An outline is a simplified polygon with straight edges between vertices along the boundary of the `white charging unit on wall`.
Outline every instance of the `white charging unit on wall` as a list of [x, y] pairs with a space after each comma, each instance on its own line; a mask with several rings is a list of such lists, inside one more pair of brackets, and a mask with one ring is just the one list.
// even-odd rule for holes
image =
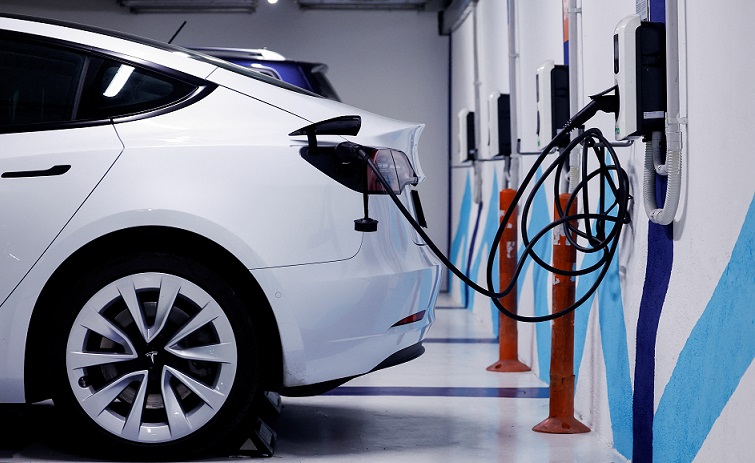
[[616, 117], [615, 136], [618, 141], [650, 135], [653, 131], [663, 131], [665, 124], [666, 96], [665, 57], [665, 33], [663, 23], [658, 23], [641, 21], [640, 16], [635, 14], [627, 17], [620, 21], [615, 29], [613, 40], [614, 50], [614, 75], [620, 102]]
[[459, 143], [458, 160], [461, 162], [474, 161], [477, 157], [477, 150], [475, 136], [475, 113], [466, 109], [461, 109], [458, 114], [458, 137]]
[[[569, 100], [569, 90], [568, 67], [564, 65], [556, 65], [553, 60], [547, 60], [538, 67], [536, 74], [537, 132], [538, 147], [541, 148], [548, 144], [567, 121], [570, 115]], [[564, 139], [567, 144], [568, 139]]]
[[506, 156], [512, 154], [511, 126], [510, 105], [510, 95], [497, 92], [492, 92], [488, 98], [488, 157], [501, 156]]

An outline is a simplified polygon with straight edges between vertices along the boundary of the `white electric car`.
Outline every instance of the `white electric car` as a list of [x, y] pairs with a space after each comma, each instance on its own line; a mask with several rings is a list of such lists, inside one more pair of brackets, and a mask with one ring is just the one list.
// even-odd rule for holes
[[409, 360], [422, 353], [422, 340], [433, 319], [440, 278], [440, 265], [379, 185], [365, 162], [339, 151], [338, 144], [348, 140], [373, 159], [411, 213], [421, 215], [414, 186], [423, 178], [416, 151], [422, 125], [397, 121], [359, 110], [208, 56], [148, 40], [65, 23], [5, 15], [0, 18], [0, 403], [30, 403], [52, 398], [68, 429], [86, 445], [157, 458], [211, 451], [240, 442], [253, 416], [255, 399], [265, 390], [292, 396], [318, 394], [365, 373]]

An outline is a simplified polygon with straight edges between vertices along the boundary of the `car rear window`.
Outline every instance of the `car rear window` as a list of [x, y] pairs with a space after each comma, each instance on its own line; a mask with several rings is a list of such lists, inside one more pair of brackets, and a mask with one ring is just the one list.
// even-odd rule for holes
[[115, 58], [24, 34], [0, 33], [0, 133], [18, 131], [54, 129], [74, 124], [105, 120], [159, 110], [184, 100], [198, 90], [199, 80], [190, 77], [182, 78], [168, 70], [164, 72]]
[[196, 86], [166, 75], [128, 63], [102, 57], [93, 56], [90, 61], [83, 87], [80, 104], [77, 114], [78, 120], [93, 120], [119, 117], [162, 108], [185, 98], [196, 90]]

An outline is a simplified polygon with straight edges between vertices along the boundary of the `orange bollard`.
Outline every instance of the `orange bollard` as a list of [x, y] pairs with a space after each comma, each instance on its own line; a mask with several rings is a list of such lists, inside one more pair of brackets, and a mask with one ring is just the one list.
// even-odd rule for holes
[[[499, 313], [499, 360], [487, 368], [488, 371], [501, 372], [515, 372], [530, 371], [530, 367], [519, 361], [518, 356], [518, 334], [517, 321]], [[517, 206], [513, 205], [514, 210], [509, 221], [505, 227], [499, 245], [499, 276], [501, 289], [506, 287], [514, 276], [517, 262], [517, 236], [518, 232], [517, 221], [518, 214]], [[500, 191], [499, 200], [501, 221], [512, 204], [516, 191], [512, 189], [505, 189]], [[517, 312], [517, 289], [515, 284], [510, 293], [500, 299], [501, 304], [511, 312]]]
[[[552, 344], [550, 370], [550, 386], [549, 417], [534, 427], [533, 430], [538, 432], [568, 434], [589, 432], [590, 428], [577, 420], [574, 416], [574, 311], [554, 320], [552, 324]], [[567, 242], [563, 226], [553, 229], [553, 267], [563, 270], [572, 270], [576, 262], [576, 250]], [[552, 292], [552, 309], [554, 313], [565, 309], [575, 302], [575, 283], [572, 277], [555, 275]], [[569, 194], [560, 194], [559, 199], [562, 209], [566, 208]], [[577, 205], [575, 200], [568, 212], [569, 215], [576, 213]], [[557, 209], [555, 215], [559, 218]]]

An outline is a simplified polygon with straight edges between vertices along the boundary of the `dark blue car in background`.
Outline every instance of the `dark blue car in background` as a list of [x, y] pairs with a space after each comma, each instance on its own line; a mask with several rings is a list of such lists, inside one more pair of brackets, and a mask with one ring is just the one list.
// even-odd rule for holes
[[210, 47], [192, 47], [190, 49], [252, 69], [267, 75], [281, 80], [333, 100], [341, 101], [326, 75], [328, 68], [326, 64], [288, 60], [278, 53], [265, 49], [253, 49]]

